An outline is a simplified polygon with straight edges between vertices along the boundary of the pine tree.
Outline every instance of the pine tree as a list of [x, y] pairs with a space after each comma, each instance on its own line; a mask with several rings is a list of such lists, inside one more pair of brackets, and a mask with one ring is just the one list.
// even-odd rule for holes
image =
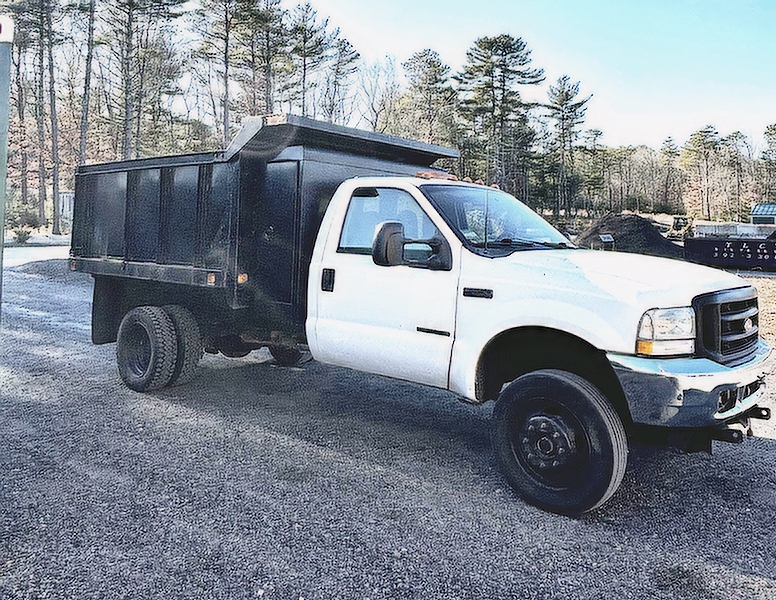
[[343, 38], [338, 37], [339, 32], [335, 31], [334, 36], [337, 40], [333, 43], [331, 56], [328, 62], [328, 67], [322, 97], [322, 116], [326, 121], [341, 124], [348, 124], [352, 112], [349, 108], [350, 99], [348, 94], [352, 78], [357, 71], [360, 56], [350, 42]]
[[232, 75], [231, 71], [233, 51], [235, 22], [238, 18], [238, 0], [201, 0], [201, 8], [197, 13], [199, 20], [203, 27], [204, 44], [200, 52], [215, 64], [221, 79], [220, 86], [220, 93], [221, 97], [219, 102], [221, 139], [225, 148], [231, 140], [230, 127], [231, 123], [230, 114], [230, 87]]
[[142, 116], [143, 104], [150, 83], [145, 79], [143, 53], [156, 40], [156, 36], [164, 34], [167, 25], [179, 15], [178, 9], [186, 0], [108, 0], [103, 15], [108, 28], [101, 41], [108, 47], [119, 66], [119, 78], [121, 142], [120, 151], [122, 158], [131, 158], [139, 155], [139, 120]]
[[[20, 175], [18, 179], [20, 190], [20, 200], [23, 207], [27, 206], [30, 201], [28, 184], [29, 170], [29, 145], [27, 121], [27, 113], [30, 90], [30, 84], [27, 73], [27, 65], [28, 55], [35, 45], [34, 32], [34, 15], [30, 8], [30, 2], [22, 0], [7, 6], [13, 14], [16, 27], [12, 49], [12, 56], [14, 77], [11, 100], [16, 109], [16, 124], [10, 126], [9, 137], [9, 146], [16, 146], [18, 150]], [[13, 163], [14, 151], [9, 152], [9, 168]], [[12, 179], [9, 179], [9, 187], [13, 186]]]
[[660, 203], [658, 212], [666, 212], [670, 214], [683, 212], [681, 197], [681, 173], [678, 169], [678, 160], [680, 155], [680, 151], [673, 138], [669, 136], [663, 143], [660, 152], [660, 165], [662, 169], [662, 185], [660, 185]]
[[568, 219], [572, 210], [572, 201], [576, 191], [576, 184], [574, 172], [574, 147], [579, 135], [578, 127], [584, 122], [586, 106], [592, 95], [578, 101], [580, 82], [572, 83], [569, 75], [563, 75], [558, 79], [556, 84], [549, 86], [548, 94], [549, 102], [547, 106], [549, 116], [554, 120], [555, 128], [554, 152], [557, 166], [557, 179], [555, 216], [557, 217], [562, 209]]
[[302, 116], [308, 116], [308, 97], [313, 86], [313, 76], [324, 64], [332, 42], [331, 36], [327, 33], [328, 19], [318, 20], [317, 12], [312, 7], [310, 3], [297, 6], [293, 14], [290, 29], [292, 45], [291, 54], [296, 70], [296, 96]]
[[[539, 84], [545, 79], [543, 70], [530, 67], [532, 60], [526, 43], [520, 38], [514, 38], [506, 33], [495, 37], [478, 38], [467, 53], [467, 61], [462, 72], [457, 77], [462, 95], [462, 113], [472, 129], [482, 140], [487, 149], [488, 164], [485, 175], [488, 179], [500, 185], [504, 185], [505, 177], [504, 160], [509, 129], [525, 127], [527, 123], [526, 114], [529, 108], [522, 100], [517, 86]], [[516, 139], [527, 138], [518, 135]]]
[[699, 205], [699, 211], [709, 220], [718, 214], [717, 206], [712, 207], [712, 198], [714, 194], [714, 171], [717, 163], [720, 144], [720, 137], [715, 127], [709, 125], [692, 134], [682, 151], [681, 160], [684, 168], [690, 172], [691, 187], [688, 191], [692, 197], [696, 198]]
[[417, 138], [428, 143], [448, 143], [452, 141], [453, 112], [456, 102], [456, 95], [450, 83], [450, 67], [443, 63], [438, 53], [429, 48], [414, 54], [402, 64], [409, 83], [408, 97], [412, 115], [411, 128]]
[[767, 147], [762, 151], [761, 160], [763, 174], [762, 177], [762, 196], [763, 202], [770, 203], [776, 203], [776, 122], [766, 127], [764, 134], [764, 139]]
[[44, 14], [44, 27], [45, 35], [43, 39], [45, 43], [48, 69], [48, 95], [50, 130], [50, 142], [52, 166], [52, 193], [53, 201], [52, 234], [61, 235], [59, 186], [60, 172], [59, 141], [59, 124], [57, 112], [57, 101], [54, 57], [55, 33], [53, 25], [53, 19], [58, 7], [50, 2]]
[[276, 87], [279, 73], [288, 71], [290, 62], [288, 32], [285, 22], [287, 13], [280, 5], [280, 0], [239, 0], [238, 10], [239, 16], [235, 30], [236, 52], [235, 65], [239, 71], [236, 78], [243, 86], [244, 96], [243, 102], [244, 110], [250, 115], [268, 114], [274, 112]]
[[605, 179], [606, 149], [601, 145], [600, 141], [603, 135], [602, 131], [598, 129], [589, 129], [583, 135], [583, 143], [581, 149], [582, 165], [580, 170], [582, 177], [582, 191], [589, 214], [594, 211], [603, 203], [605, 190]]
[[91, 99], [91, 80], [93, 67], [94, 53], [95, 20], [96, 14], [96, 0], [88, 0], [88, 4], [76, 4], [76, 10], [85, 16], [87, 23], [86, 53], [84, 63], [84, 71], [83, 90], [79, 128], [78, 164], [85, 164], [87, 155], [87, 137], [89, 129], [89, 115]]

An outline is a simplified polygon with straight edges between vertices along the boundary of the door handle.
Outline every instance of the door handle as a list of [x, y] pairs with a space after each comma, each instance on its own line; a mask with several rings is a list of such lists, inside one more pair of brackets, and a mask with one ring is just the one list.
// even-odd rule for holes
[[322, 270], [321, 285], [321, 290], [327, 292], [333, 292], [334, 287], [335, 275], [335, 270], [330, 268], [325, 268]]

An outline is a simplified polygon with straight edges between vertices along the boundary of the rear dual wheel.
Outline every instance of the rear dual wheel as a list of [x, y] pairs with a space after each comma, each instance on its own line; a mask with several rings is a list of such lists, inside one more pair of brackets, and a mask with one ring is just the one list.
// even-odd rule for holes
[[203, 343], [198, 324], [189, 310], [179, 305], [167, 305], [162, 308], [170, 318], [176, 330], [177, 352], [176, 365], [171, 380], [168, 385], [180, 385], [189, 382], [196, 373], [199, 362], [203, 355]]
[[626, 468], [628, 450], [626, 433], [621, 420], [604, 395], [585, 379], [568, 372], [556, 370], [542, 370], [519, 377], [503, 390], [494, 409], [494, 449], [502, 470], [511, 485], [527, 502], [548, 511], [573, 516], [595, 509], [611, 497], [620, 485]]
[[142, 306], [130, 310], [123, 318], [118, 332], [116, 352], [119, 374], [123, 382], [131, 389], [141, 392], [151, 391], [190, 380], [202, 355], [202, 344], [198, 326], [190, 312], [182, 307], [171, 305], [166, 307]]

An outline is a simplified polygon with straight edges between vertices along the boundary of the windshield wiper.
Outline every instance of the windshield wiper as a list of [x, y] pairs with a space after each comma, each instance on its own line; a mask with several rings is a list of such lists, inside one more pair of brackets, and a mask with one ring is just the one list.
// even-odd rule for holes
[[494, 240], [487, 243], [488, 246], [517, 246], [529, 248], [533, 247], [535, 244], [533, 240], [525, 240], [510, 238], [502, 238], [499, 240]]
[[482, 248], [486, 249], [491, 248], [495, 249], [514, 248], [532, 248], [537, 247], [535, 243], [530, 241], [514, 240], [507, 238], [498, 240], [485, 242], [474, 242], [470, 244], [476, 248]]
[[540, 245], [544, 247], [558, 249], [573, 249], [577, 247], [569, 243], [563, 242], [536, 241], [533, 243]]
[[[559, 249], [567, 249], [574, 248], [574, 246], [563, 242], [555, 242], [532, 240], [516, 238], [503, 238], [498, 240], [488, 242], [487, 246], [502, 247], [541, 247]], [[479, 242], [476, 247], [485, 247], [487, 245]]]

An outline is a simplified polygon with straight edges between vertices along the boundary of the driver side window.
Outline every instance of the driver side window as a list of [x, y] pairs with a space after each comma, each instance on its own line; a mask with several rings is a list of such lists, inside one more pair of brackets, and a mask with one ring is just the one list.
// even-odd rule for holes
[[405, 238], [409, 240], [428, 240], [440, 235], [437, 229], [412, 196], [407, 191], [391, 188], [356, 188], [351, 198], [345, 218], [337, 252], [370, 255], [375, 234], [380, 224], [387, 221], [399, 222], [403, 225]]

